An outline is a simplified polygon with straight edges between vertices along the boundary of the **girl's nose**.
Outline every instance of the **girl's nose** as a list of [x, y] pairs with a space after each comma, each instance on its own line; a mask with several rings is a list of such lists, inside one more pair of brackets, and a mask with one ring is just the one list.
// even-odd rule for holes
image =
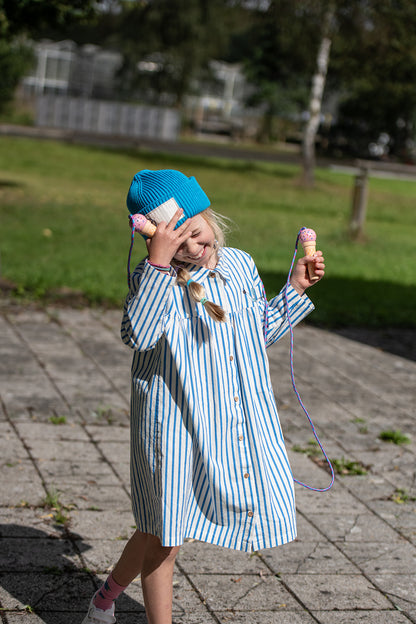
[[192, 256], [193, 255], [197, 255], [199, 250], [199, 246], [195, 241], [189, 240], [184, 244], [186, 253]]

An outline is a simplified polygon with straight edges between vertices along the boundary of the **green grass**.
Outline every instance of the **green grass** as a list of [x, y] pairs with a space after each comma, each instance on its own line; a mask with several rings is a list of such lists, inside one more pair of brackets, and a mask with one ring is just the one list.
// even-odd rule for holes
[[[56, 142], [3, 137], [0, 142], [0, 237], [1, 275], [16, 284], [20, 295], [43, 299], [63, 288], [83, 294], [88, 302], [120, 306], [126, 293], [126, 266], [130, 237], [125, 199], [132, 176], [140, 169], [176, 168], [196, 177], [211, 199], [213, 208], [234, 220], [236, 227], [229, 238], [229, 244], [244, 249], [253, 255], [270, 297], [278, 292], [286, 279], [298, 230], [304, 225], [317, 230], [319, 247], [324, 251], [327, 267], [326, 278], [308, 292], [318, 309], [308, 318], [313, 322], [332, 327], [353, 325], [370, 326], [416, 326], [416, 273], [414, 269], [416, 210], [416, 181], [370, 179], [368, 214], [364, 241], [352, 242], [347, 236], [353, 181], [352, 176], [317, 169], [315, 189], [307, 190], [298, 185], [300, 170], [293, 165], [158, 154], [137, 150], [102, 149]], [[145, 253], [144, 242], [137, 236], [133, 253], [133, 266]]]
[[51, 416], [49, 419], [50, 422], [55, 425], [59, 425], [66, 424], [67, 421], [66, 416]]
[[60, 502], [60, 492], [52, 488], [47, 494], [44, 500], [42, 501], [41, 506], [50, 509], [53, 513], [53, 518], [55, 523], [59, 525], [66, 525], [70, 522], [69, 512], [72, 506], [68, 506], [64, 505]]
[[390, 500], [392, 500], [397, 504], [405, 504], [411, 502], [415, 502], [416, 500], [416, 496], [411, 495], [406, 489], [400, 488], [396, 488], [395, 492], [391, 495]]
[[407, 444], [411, 442], [411, 440], [409, 436], [403, 433], [399, 430], [388, 430], [380, 432], [379, 436], [380, 440], [398, 445]]
[[301, 445], [293, 445], [292, 450], [295, 452], [304, 454], [310, 457], [317, 457], [321, 456], [322, 452], [316, 440], [314, 439], [310, 439], [306, 447], [302, 447]]
[[367, 472], [367, 467], [363, 465], [360, 461], [356, 461], [345, 459], [343, 456], [341, 459], [335, 458], [331, 458], [331, 462], [336, 473], [342, 476], [351, 475], [366, 475], [368, 471]]

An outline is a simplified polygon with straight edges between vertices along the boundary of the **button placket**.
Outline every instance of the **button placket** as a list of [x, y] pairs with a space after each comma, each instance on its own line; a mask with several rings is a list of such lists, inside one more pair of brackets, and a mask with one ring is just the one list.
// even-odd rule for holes
[[[244, 428], [245, 419], [241, 397], [240, 384], [236, 368], [234, 367], [235, 357], [234, 353], [228, 353], [229, 366], [233, 366], [232, 372], [232, 376], [234, 383], [234, 391], [232, 395], [233, 411], [233, 418], [235, 425], [233, 426], [235, 438], [240, 458], [240, 467], [241, 473], [239, 478], [240, 486], [245, 493], [244, 497], [247, 505], [245, 512], [250, 520], [245, 532], [247, 541], [252, 542], [253, 536], [254, 526], [255, 490], [250, 482], [251, 467], [250, 454], [246, 447], [247, 437]], [[233, 328], [231, 322], [231, 335], [233, 335]]]
[[[239, 442], [242, 442], [244, 440], [244, 436], [242, 433], [238, 433], [239, 431], [241, 432], [241, 426], [244, 421], [244, 417], [241, 418], [237, 417], [237, 430], [238, 438]], [[239, 396], [238, 396], [237, 392], [235, 392], [234, 397], [234, 403], [235, 407], [239, 404], [240, 404]], [[234, 363], [234, 355], [230, 354], [229, 359], [230, 363]], [[234, 370], [233, 378], [235, 378], [236, 371]], [[237, 385], [237, 379], [236, 381], [236, 387]]]
[[[253, 507], [255, 506], [256, 494], [256, 488], [251, 482], [251, 475], [252, 471], [251, 456], [249, 451], [244, 443], [240, 443], [245, 439], [241, 433], [238, 438], [240, 442], [239, 447], [241, 476], [239, 480], [241, 485], [240, 486], [245, 493], [244, 496], [247, 506], [246, 512], [249, 517], [254, 517]], [[248, 536], [251, 534], [252, 528], [248, 528]]]

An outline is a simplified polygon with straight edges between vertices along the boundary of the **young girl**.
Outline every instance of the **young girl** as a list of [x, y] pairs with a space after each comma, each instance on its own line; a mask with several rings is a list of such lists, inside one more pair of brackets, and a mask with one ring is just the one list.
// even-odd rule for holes
[[267, 303], [263, 286], [253, 261], [247, 253], [223, 246], [222, 220], [210, 208], [209, 199], [195, 179], [173, 170], [143, 170], [134, 177], [126, 200], [130, 212], [144, 215], [158, 224], [154, 236], [146, 240], [149, 255], [135, 269], [125, 304], [121, 330], [122, 340], [133, 349], [131, 409], [131, 483], [133, 511], [137, 528], [109, 577], [93, 598], [83, 624], [114, 623], [114, 600], [140, 572], [148, 624], [172, 624], [172, 580], [175, 557], [186, 537], [245, 551], [260, 550], [289, 542], [296, 537], [295, 509], [293, 479], [286, 452], [270, 379], [266, 349], [288, 331], [285, 289], [293, 326], [302, 320], [314, 307], [304, 292], [311, 284], [307, 265], [312, 262], [319, 279], [324, 275], [324, 260], [321, 252], [297, 260], [290, 281], [274, 299]]

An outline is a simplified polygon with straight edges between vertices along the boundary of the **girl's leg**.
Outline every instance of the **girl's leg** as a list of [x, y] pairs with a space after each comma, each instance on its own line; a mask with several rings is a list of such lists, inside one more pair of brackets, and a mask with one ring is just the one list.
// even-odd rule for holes
[[[93, 605], [97, 608], [104, 611], [112, 610], [114, 614], [114, 602], [141, 571], [144, 556], [146, 548], [147, 535], [136, 531], [132, 536], [125, 547], [121, 556], [114, 569], [94, 596], [93, 601]], [[88, 620], [84, 620], [83, 624], [88, 623]]]
[[146, 612], [149, 624], [172, 624], [173, 579], [174, 563], [180, 547], [163, 547], [160, 543], [159, 539], [149, 535], [149, 542], [143, 562], [141, 577]]
[[127, 586], [140, 574], [146, 549], [147, 540], [150, 536], [146, 533], [142, 533], [136, 530], [126, 545], [119, 560], [113, 570], [112, 573], [114, 579], [120, 586]]
[[173, 591], [172, 587], [174, 564], [179, 547], [163, 547], [158, 537], [136, 531], [130, 539], [112, 573], [114, 579], [120, 586], [128, 586], [141, 571], [141, 578], [146, 612], [149, 624], [172, 624], [172, 599]]

